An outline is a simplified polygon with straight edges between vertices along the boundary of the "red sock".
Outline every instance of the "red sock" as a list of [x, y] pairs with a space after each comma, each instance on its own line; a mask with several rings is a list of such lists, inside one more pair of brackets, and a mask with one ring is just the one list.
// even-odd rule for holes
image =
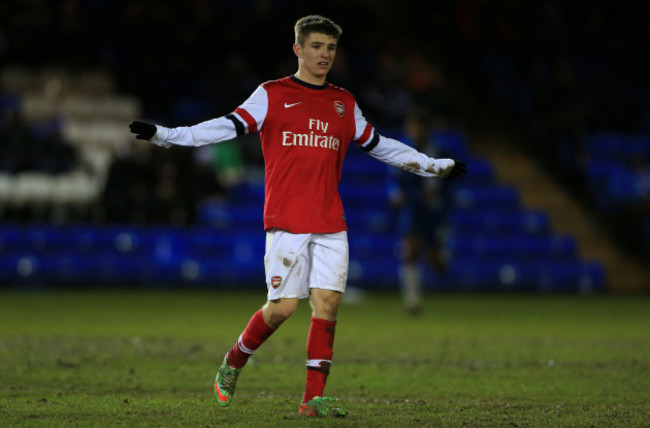
[[305, 403], [314, 397], [318, 396], [322, 396], [329, 372], [330, 367], [333, 354], [333, 346], [336, 322], [334, 321], [329, 321], [312, 317], [310, 329], [307, 342], [307, 360], [306, 383], [302, 401]]
[[249, 358], [268, 338], [275, 330], [267, 325], [263, 318], [261, 308], [253, 315], [244, 331], [240, 336], [237, 342], [228, 353], [228, 362], [231, 367], [240, 368], [246, 364]]

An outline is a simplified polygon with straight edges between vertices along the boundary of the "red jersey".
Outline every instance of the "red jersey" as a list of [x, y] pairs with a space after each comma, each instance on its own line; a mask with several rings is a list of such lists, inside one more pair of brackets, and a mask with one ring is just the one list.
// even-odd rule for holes
[[342, 163], [350, 142], [354, 141], [361, 145], [373, 137], [374, 131], [361, 115], [354, 98], [349, 92], [330, 84], [320, 86], [310, 85], [292, 76], [262, 84], [248, 100], [235, 110], [235, 114], [244, 121], [245, 133], [259, 130], [265, 162], [265, 194], [264, 223], [265, 229], [278, 228], [294, 233], [332, 233], [347, 230], [342, 202], [338, 190], [341, 174]]
[[396, 140], [379, 135], [365, 119], [353, 96], [349, 92], [328, 83], [321, 86], [312, 85], [291, 76], [261, 84], [252, 95], [232, 113], [189, 127], [166, 128], [157, 124], [157, 131], [150, 141], [162, 147], [177, 145], [194, 147], [226, 141], [251, 132], [260, 132], [265, 162], [265, 196], [264, 223], [265, 229], [279, 228], [294, 233], [334, 233], [347, 230], [343, 208], [338, 190], [343, 159], [350, 143], [354, 142], [371, 156], [388, 164], [422, 176], [431, 177], [446, 176], [454, 165], [454, 161], [449, 159], [436, 160]]

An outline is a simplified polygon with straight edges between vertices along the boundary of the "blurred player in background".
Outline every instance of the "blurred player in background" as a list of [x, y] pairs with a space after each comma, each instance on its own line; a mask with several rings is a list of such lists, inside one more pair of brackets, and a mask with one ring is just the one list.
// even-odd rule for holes
[[[390, 200], [397, 212], [397, 229], [402, 238], [401, 247], [401, 264], [399, 272], [400, 286], [405, 310], [410, 314], [417, 314], [421, 311], [422, 274], [419, 262], [423, 254], [431, 266], [438, 274], [444, 272], [446, 265], [444, 242], [447, 218], [448, 196], [444, 182], [437, 180], [431, 180], [396, 169], [391, 169], [392, 181], [389, 191]], [[431, 129], [430, 116], [425, 109], [414, 109], [407, 116], [404, 126], [405, 142], [433, 159], [442, 156], [431, 137]]]
[[265, 192], [264, 225], [266, 236], [265, 268], [268, 300], [252, 317], [233, 347], [225, 356], [214, 383], [214, 392], [220, 405], [229, 405], [234, 395], [237, 378], [249, 358], [296, 309], [299, 299], [310, 297], [312, 309], [311, 324], [307, 340], [306, 385], [298, 413], [310, 416], [345, 416], [346, 411], [332, 406], [333, 398], [322, 397], [332, 360], [336, 320], [342, 294], [345, 290], [348, 272], [348, 251], [347, 228], [338, 189], [343, 158], [351, 142], [372, 156], [386, 163], [424, 177], [462, 176], [465, 171], [464, 163], [450, 159], [433, 159], [400, 142], [381, 135], [366, 121], [352, 94], [327, 82], [326, 77], [335, 59], [341, 28], [328, 18], [312, 15], [299, 19], [296, 24], [293, 50], [298, 59], [298, 71], [293, 75], [261, 84], [247, 100], [230, 114], [189, 127], [168, 128], [136, 121], [129, 126], [137, 137], [161, 146], [200, 146], [229, 140], [248, 133], [259, 132], [265, 161]]

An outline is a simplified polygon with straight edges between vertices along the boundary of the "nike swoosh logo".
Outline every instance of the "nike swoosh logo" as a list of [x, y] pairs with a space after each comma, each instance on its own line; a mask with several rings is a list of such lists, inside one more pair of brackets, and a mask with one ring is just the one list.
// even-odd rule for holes
[[298, 102], [290, 104], [289, 104], [285, 102], [284, 106], [285, 108], [289, 108], [302, 103], [303, 102]]
[[219, 387], [216, 378], [215, 380], [215, 391], [218, 395], [220, 401], [223, 402], [227, 402], [229, 398], [228, 396], [224, 396], [221, 391]]

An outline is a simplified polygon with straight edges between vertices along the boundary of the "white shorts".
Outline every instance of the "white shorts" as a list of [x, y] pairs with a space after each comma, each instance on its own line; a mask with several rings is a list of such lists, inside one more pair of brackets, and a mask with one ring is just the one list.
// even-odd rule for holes
[[314, 288], [345, 292], [348, 275], [349, 254], [347, 232], [341, 232], [329, 234], [295, 234], [279, 229], [275, 229], [267, 232], [266, 237], [266, 252], [264, 258], [268, 296], [268, 300], [275, 300], [281, 298], [309, 298], [310, 288]]

